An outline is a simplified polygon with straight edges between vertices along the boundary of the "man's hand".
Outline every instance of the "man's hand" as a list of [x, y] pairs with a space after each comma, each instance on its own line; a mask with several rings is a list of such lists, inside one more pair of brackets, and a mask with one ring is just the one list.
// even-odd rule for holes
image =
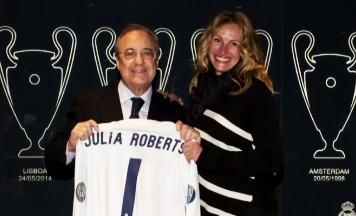
[[201, 139], [199, 131], [196, 130], [188, 125], [184, 124], [180, 121], [177, 121], [176, 125], [176, 129], [180, 132], [180, 138], [185, 141], [184, 145], [183, 146], [183, 151], [186, 158], [188, 162], [193, 159], [196, 163], [202, 151], [202, 147], [200, 145]]
[[85, 140], [89, 138], [89, 137], [93, 132], [93, 127], [97, 132], [99, 129], [98, 124], [93, 120], [87, 120], [89, 121], [81, 122], [77, 123], [71, 132], [71, 134], [68, 143], [68, 151], [75, 152], [78, 139], [83, 140]]
[[183, 106], [184, 104], [184, 102], [181, 97], [179, 97], [174, 93], [170, 93], [163, 91], [159, 89], [157, 89], [157, 92], [162, 94], [164, 98], [165, 98], [169, 97], [171, 101], [175, 101], [179, 103], [179, 104]]

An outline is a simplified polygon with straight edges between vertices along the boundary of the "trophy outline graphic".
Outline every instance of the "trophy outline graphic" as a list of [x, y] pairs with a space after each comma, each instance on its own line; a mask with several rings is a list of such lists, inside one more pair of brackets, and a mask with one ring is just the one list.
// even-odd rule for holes
[[[94, 32], [92, 39], [92, 45], [94, 56], [96, 66], [100, 81], [102, 86], [106, 86], [109, 84], [108, 75], [109, 70], [112, 70], [116, 68], [115, 53], [110, 54], [110, 52], [114, 46], [116, 42], [116, 34], [113, 29], [112, 29], [108, 27], [101, 27]], [[97, 40], [99, 36], [99, 35], [104, 32], [108, 33], [111, 37], [110, 43], [107, 46], [105, 52], [107, 58], [110, 62], [110, 63], [114, 65], [113, 67], [109, 67], [105, 70], [104, 74], [103, 70], [97, 44]]]
[[[116, 33], [112, 28], [108, 27], [101, 27], [95, 31], [92, 38], [92, 45], [94, 57], [95, 62], [100, 81], [102, 86], [106, 86], [109, 84], [109, 80], [108, 76], [109, 70], [114, 70], [116, 67], [116, 61], [114, 53], [110, 53], [115, 45], [116, 41]], [[168, 35], [171, 42], [170, 45], [168, 56], [167, 64], [165, 68], [164, 73], [161, 67], [156, 68], [158, 69], [160, 75], [159, 80], [159, 89], [164, 90], [168, 81], [174, 57], [176, 42], [175, 36], [170, 29], [164, 28], [158, 28], [154, 31], [157, 36], [162, 33], [164, 33]], [[108, 33], [111, 38], [110, 41], [107, 45], [105, 51], [106, 59], [114, 66], [110, 67], [107, 67], [104, 72], [102, 65], [103, 60], [100, 57], [97, 43], [99, 36], [103, 33]], [[159, 59], [161, 59], [164, 53], [161, 47], [159, 47], [160, 51]]]
[[[16, 61], [20, 59], [16, 55], [22, 53], [29, 53], [31, 52], [52, 54], [50, 60], [55, 61], [51, 65], [54, 69], [58, 69], [61, 73], [61, 77], [59, 91], [55, 106], [55, 109], [51, 118], [48, 124], [42, 133], [42, 135], [38, 141], [37, 145], [41, 151], [45, 149], [40, 144], [45, 135], [45, 134], [50, 127], [55, 117], [62, 99], [65, 92], [72, 68], [73, 63], [75, 55], [77, 41], [75, 33], [69, 27], [61, 26], [55, 29], [52, 34], [52, 40], [57, 50], [56, 52], [40, 49], [30, 49], [14, 51], [13, 53], [12, 49], [17, 39], [16, 31], [12, 27], [8, 26], [0, 26], [0, 33], [4, 31], [11, 34], [11, 39], [10, 43], [6, 46], [6, 55], [8, 59], [13, 65], [8, 67], [7, 66], [5, 70], [0, 60], [0, 80], [2, 85], [8, 102], [12, 112], [21, 130], [22, 130], [30, 144], [29, 146], [20, 150], [18, 154], [18, 158], [43, 158], [42, 153], [41, 156], [35, 155], [21, 155], [25, 152], [32, 148], [33, 144], [32, 140], [29, 136], [26, 130], [23, 126], [18, 117], [14, 108], [14, 105], [9, 85], [8, 71], [12, 69], [16, 69], [18, 65]], [[62, 32], [68, 33], [72, 40], [68, 62], [64, 71], [62, 67], [55, 66], [60, 61], [63, 54], [63, 50], [61, 46], [58, 41], [58, 34]], [[29, 78], [29, 82], [33, 85], [38, 85], [40, 82], [40, 75], [33, 73]], [[37, 77], [37, 82], [35, 82], [30, 78]]]
[[[306, 82], [306, 74], [313, 72], [315, 68], [312, 64], [316, 64], [316, 57], [330, 56], [341, 57], [348, 59], [346, 62], [347, 66], [347, 71], [350, 73], [356, 73], [356, 71], [351, 69], [356, 62], [356, 50], [353, 44], [353, 40], [356, 36], [356, 32], [352, 33], [349, 37], [348, 42], [349, 47], [353, 55], [352, 57], [346, 55], [335, 53], [327, 53], [317, 54], [310, 56], [310, 53], [315, 43], [315, 37], [310, 31], [306, 30], [300, 30], [293, 36], [291, 44], [293, 59], [299, 86], [307, 109], [315, 128], [319, 134], [321, 138], [324, 143], [324, 147], [315, 151], [313, 155], [313, 159], [345, 159], [346, 157], [345, 153], [341, 150], [336, 148], [335, 145], [341, 133], [346, 126], [354, 108], [356, 100], [356, 88], [354, 91], [350, 107], [350, 110], [341, 128], [338, 132], [336, 138], [332, 142], [332, 148], [334, 152], [338, 152], [341, 156], [320, 156], [320, 153], [325, 151], [328, 147], [328, 143], [325, 138], [320, 128], [318, 127], [316, 122], [311, 111], [311, 107], [308, 96]], [[296, 45], [297, 41], [301, 36], [305, 36], [309, 38], [309, 44], [304, 53], [304, 59], [311, 69], [307, 69], [302, 73], [300, 67], [297, 49]], [[332, 77], [327, 77], [325, 84], [328, 88], [333, 88], [336, 84], [336, 80]], [[329, 84], [330, 79], [334, 85]]]
[[[254, 31], [256, 32], [258, 36], [262, 36], [266, 38], [267, 42], [267, 49], [266, 53], [265, 62], [264, 66], [265, 66], [267, 73], [268, 71], [273, 48], [273, 42], [272, 38], [268, 32], [264, 30], [258, 29]], [[197, 47], [197, 40], [199, 36], [199, 35], [203, 34], [204, 30], [205, 29], [198, 29], [192, 34], [190, 42], [191, 52], [193, 60], [194, 63], [197, 55], [196, 45]]]
[[[173, 62], [175, 50], [176, 42], [176, 40], [172, 31], [166, 28], [159, 28], [155, 30], [155, 32], [157, 36], [161, 33], [164, 33], [168, 35], [171, 42], [169, 52], [168, 59], [164, 74], [163, 73], [161, 68], [159, 67], [157, 68], [160, 72], [159, 88], [160, 90], [164, 90], [166, 86], [170, 73], [172, 64]], [[163, 54], [162, 48], [160, 46], [160, 54], [159, 58], [160, 60]]]

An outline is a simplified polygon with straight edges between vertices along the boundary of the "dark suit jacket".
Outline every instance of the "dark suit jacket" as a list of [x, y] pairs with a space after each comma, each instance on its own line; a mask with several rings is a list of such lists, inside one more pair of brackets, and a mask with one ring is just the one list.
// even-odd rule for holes
[[[80, 94], [73, 100], [70, 106], [70, 109], [67, 115], [67, 120], [60, 131], [57, 133], [45, 149], [45, 161], [48, 174], [52, 176], [53, 179], [71, 179], [74, 175], [74, 161], [70, 164], [66, 166], [66, 147], [71, 131], [77, 123], [92, 119], [99, 123], [104, 123], [114, 121], [122, 120], [123, 116], [119, 97], [117, 84], [111, 86], [103, 87]], [[148, 115], [148, 119], [151, 119], [161, 121], [171, 121], [175, 123], [178, 120], [184, 120], [184, 107], [175, 102], [171, 102], [168, 98], [166, 99], [160, 94], [153, 90]]]

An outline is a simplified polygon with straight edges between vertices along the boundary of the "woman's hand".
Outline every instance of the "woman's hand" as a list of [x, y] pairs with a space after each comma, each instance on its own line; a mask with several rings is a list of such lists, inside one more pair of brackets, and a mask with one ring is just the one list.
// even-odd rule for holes
[[184, 124], [180, 121], [177, 121], [176, 125], [176, 129], [180, 132], [180, 138], [185, 141], [183, 147], [183, 151], [186, 158], [189, 163], [192, 160], [197, 161], [202, 151], [202, 147], [200, 145], [201, 139], [199, 131], [193, 128], [186, 124]]

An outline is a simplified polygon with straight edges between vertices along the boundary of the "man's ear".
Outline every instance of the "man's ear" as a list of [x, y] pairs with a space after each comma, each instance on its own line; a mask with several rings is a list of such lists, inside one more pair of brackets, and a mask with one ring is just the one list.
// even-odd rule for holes
[[119, 66], [120, 62], [118, 58], [116, 56], [115, 60], [116, 62], [116, 66], [119, 71]]
[[157, 57], [156, 62], [158, 68], [159, 66], [159, 62], [161, 55], [161, 51], [159, 47], [157, 54]]

